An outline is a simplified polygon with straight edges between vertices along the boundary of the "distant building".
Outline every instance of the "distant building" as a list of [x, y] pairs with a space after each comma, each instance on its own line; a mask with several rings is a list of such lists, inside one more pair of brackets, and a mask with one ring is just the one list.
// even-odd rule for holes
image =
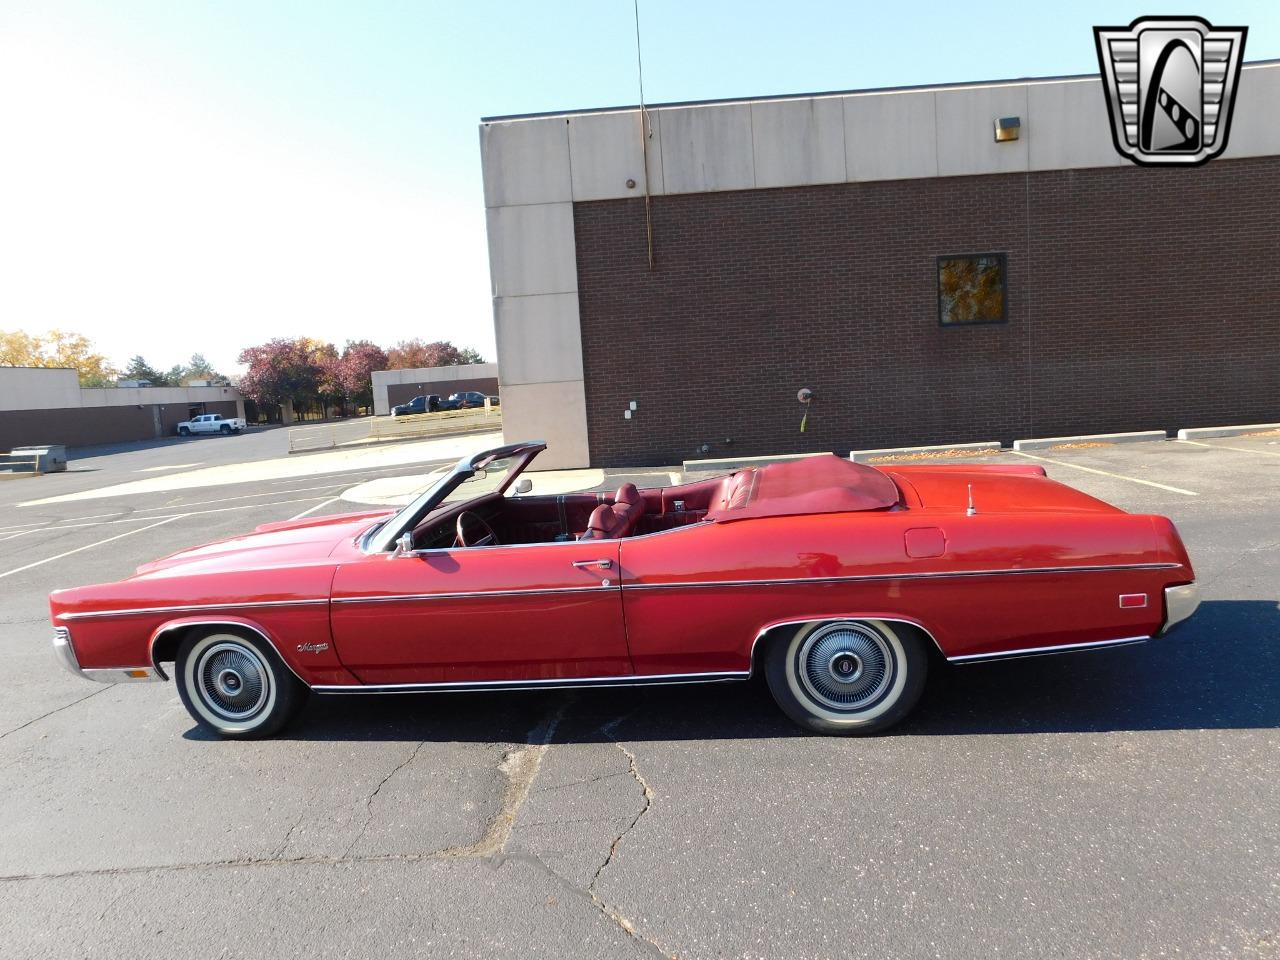
[[172, 387], [124, 386], [92, 389], [80, 387], [75, 369], [10, 367], [0, 367], [0, 452], [24, 445], [51, 444], [77, 446], [151, 439], [175, 434], [177, 423], [207, 412], [230, 417], [244, 417], [244, 400], [234, 386]]
[[499, 395], [499, 369], [497, 363], [481, 363], [424, 368], [399, 369], [373, 372], [372, 379], [375, 415], [389, 415], [391, 407], [407, 402], [416, 396], [434, 394], [445, 397], [453, 393], [477, 391], [493, 397]]

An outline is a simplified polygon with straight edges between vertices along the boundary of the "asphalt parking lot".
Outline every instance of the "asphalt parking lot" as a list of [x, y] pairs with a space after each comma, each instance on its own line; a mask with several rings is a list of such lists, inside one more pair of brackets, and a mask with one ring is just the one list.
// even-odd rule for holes
[[[75, 460], [68, 474], [0, 482], [0, 898], [0, 955], [7, 957], [843, 957], [1280, 957], [1280, 436], [1038, 451], [1051, 476], [1130, 510], [1173, 517], [1192, 555], [1206, 600], [1193, 620], [1167, 638], [1127, 649], [954, 668], [936, 673], [916, 714], [890, 735], [865, 740], [812, 737], [791, 726], [758, 683], [566, 693], [313, 698], [301, 720], [276, 741], [212, 741], [194, 727], [171, 684], [93, 685], [64, 673], [49, 652], [48, 590], [127, 576], [141, 562], [271, 520], [352, 509], [338, 494], [373, 476], [421, 473], [453, 457], [411, 459], [404, 445], [378, 462], [283, 456], [279, 431], [126, 448]], [[284, 463], [236, 481], [240, 463]], [[1008, 452], [979, 462], [1032, 462]], [[69, 495], [81, 498], [20, 507], [26, 501]]]

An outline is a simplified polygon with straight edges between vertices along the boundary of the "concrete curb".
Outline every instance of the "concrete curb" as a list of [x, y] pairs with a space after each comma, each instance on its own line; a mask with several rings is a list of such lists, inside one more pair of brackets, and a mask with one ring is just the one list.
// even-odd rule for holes
[[1269, 424], [1261, 424], [1215, 427], [1195, 428], [1185, 428], [1178, 430], [1177, 439], [1182, 440], [1190, 440], [1211, 438], [1234, 437], [1252, 433], [1265, 432], [1280, 429], [1280, 423], [1273, 423]]
[[895, 457], [905, 457], [918, 454], [945, 453], [951, 451], [968, 451], [974, 453], [990, 450], [998, 450], [1002, 447], [999, 441], [976, 442], [933, 445], [925, 446], [903, 447], [852, 451], [848, 458], [854, 462], [864, 462]]
[[1040, 438], [1016, 440], [1013, 445], [1014, 451], [1041, 450], [1070, 444], [1085, 443], [1112, 444], [1163, 441], [1167, 440], [1167, 433], [1161, 430], [1137, 432]]
[[834, 455], [821, 453], [798, 454], [746, 457], [735, 457], [711, 459], [689, 460], [683, 461], [682, 468], [684, 472], [711, 472], [732, 470], [797, 460], [815, 456]]

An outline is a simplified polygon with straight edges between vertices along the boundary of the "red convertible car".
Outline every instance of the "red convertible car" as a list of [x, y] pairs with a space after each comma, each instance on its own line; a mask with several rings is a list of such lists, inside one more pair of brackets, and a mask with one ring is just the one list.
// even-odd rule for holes
[[1171, 520], [1128, 513], [1047, 478], [1037, 465], [867, 467], [825, 454], [683, 485], [642, 490], [626, 483], [615, 494], [527, 495], [530, 483], [516, 479], [546, 444], [530, 441], [463, 458], [405, 508], [266, 524], [244, 536], [193, 548], [143, 566], [122, 582], [56, 591], [50, 596], [55, 649], [66, 666], [83, 677], [106, 682], [173, 678], [194, 720], [223, 737], [272, 735], [296, 715], [310, 692], [330, 694], [549, 688], [739, 680], [762, 670], [782, 710], [811, 731], [846, 734], [880, 731], [907, 715], [919, 697], [931, 657], [964, 662], [1132, 644], [1160, 635], [1193, 613], [1199, 598], [1189, 558]]

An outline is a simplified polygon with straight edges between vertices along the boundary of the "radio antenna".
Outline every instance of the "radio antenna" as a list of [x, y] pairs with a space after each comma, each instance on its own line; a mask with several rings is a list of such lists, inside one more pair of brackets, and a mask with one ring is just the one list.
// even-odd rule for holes
[[638, 6], [639, 0], [633, 0], [640, 104], [639, 108], [641, 125], [645, 215], [648, 265], [650, 272], [654, 271], [654, 254], [650, 188], [649, 184], [647, 144], [653, 134], [644, 95], [640, 24]]
[[974, 516], [978, 514], [974, 503], [972, 485], [971, 483], [967, 485], [968, 487], [968, 501], [966, 513], [966, 516]]

